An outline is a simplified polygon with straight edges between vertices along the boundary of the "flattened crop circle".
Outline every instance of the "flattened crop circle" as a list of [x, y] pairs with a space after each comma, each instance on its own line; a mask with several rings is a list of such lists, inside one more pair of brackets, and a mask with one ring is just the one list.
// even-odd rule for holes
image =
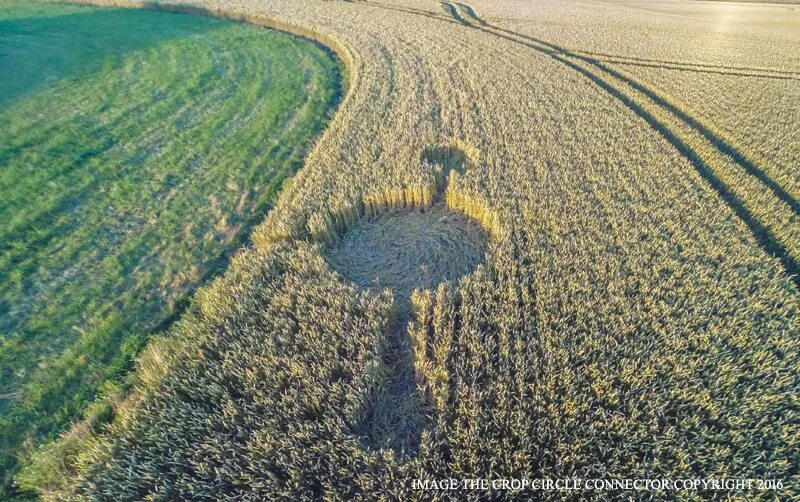
[[407, 209], [387, 211], [371, 217], [364, 217], [339, 236], [335, 243], [326, 250], [325, 257], [333, 269], [346, 279], [363, 288], [392, 289], [399, 304], [406, 303], [413, 290], [420, 288], [432, 288], [444, 281], [453, 281], [471, 272], [484, 260], [488, 239], [487, 233], [476, 221], [461, 213], [452, 211], [440, 202], [424, 211]]

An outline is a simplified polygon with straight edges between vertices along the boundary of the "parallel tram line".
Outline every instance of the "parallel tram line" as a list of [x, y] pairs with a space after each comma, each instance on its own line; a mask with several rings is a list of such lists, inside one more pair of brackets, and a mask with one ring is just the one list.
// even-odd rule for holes
[[[557, 45], [486, 24], [488, 28], [475, 25], [471, 27], [520, 43], [545, 54], [579, 72], [623, 103], [647, 122], [689, 160], [703, 179], [717, 192], [720, 197], [747, 226], [761, 248], [769, 254], [778, 258], [796, 287], [800, 288], [800, 264], [798, 258], [800, 251], [796, 237], [798, 230], [794, 221], [800, 213], [800, 202], [732, 145], [715, 135], [708, 128], [660, 95], [634, 79], [591, 58], [565, 50]], [[736, 184], [745, 180], [747, 176], [752, 176], [771, 192], [772, 197], [768, 197], [769, 209], [786, 214], [788, 223], [783, 224], [777, 219], [768, 223], [755, 215], [752, 195], [736, 188]], [[738, 172], [731, 172], [710, 153], [712, 148], [734, 162]], [[693, 136], [695, 132], [701, 137]]]
[[800, 80], [800, 72], [747, 66], [740, 66], [722, 65], [710, 63], [697, 63], [681, 61], [660, 60], [656, 59], [626, 56], [590, 51], [578, 51], [583, 55], [591, 57], [596, 60], [620, 64], [661, 67], [668, 67], [672, 69], [690, 70], [717, 73], [759, 77], [764, 78], [786, 78]]
[[[577, 71], [621, 102], [645, 121], [683, 155], [690, 162], [697, 172], [747, 227], [762, 250], [779, 260], [795, 286], [800, 290], [800, 230], [796, 221], [800, 213], [800, 202], [730, 141], [720, 136], [666, 98], [625, 72], [611, 68], [602, 61], [585, 53], [568, 50], [550, 42], [493, 25], [482, 20], [469, 5], [441, 2], [444, 11], [453, 15], [450, 20], [428, 11], [407, 7], [401, 8], [366, 0], [360, 0], [362, 4], [424, 16], [432, 19], [457, 23], [535, 50]], [[747, 190], [754, 180], [763, 187], [765, 191]]]

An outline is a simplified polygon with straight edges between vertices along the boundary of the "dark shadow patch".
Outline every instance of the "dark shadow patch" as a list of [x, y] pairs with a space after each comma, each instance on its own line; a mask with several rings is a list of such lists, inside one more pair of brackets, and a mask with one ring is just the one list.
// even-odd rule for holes
[[456, 3], [456, 4], [467, 19], [480, 25], [486, 26], [486, 22], [479, 16], [477, 14], [473, 7], [467, 4], [463, 3]]
[[428, 163], [441, 165], [448, 171], [454, 169], [462, 173], [465, 169], [466, 164], [470, 159], [462, 149], [454, 146], [434, 146], [423, 149], [421, 156], [421, 160]]
[[394, 324], [394, 329], [381, 335], [378, 344], [377, 366], [384, 377], [366, 391], [366, 395], [357, 415], [356, 423], [352, 431], [360, 440], [365, 449], [373, 451], [390, 450], [400, 459], [405, 460], [416, 456], [419, 452], [422, 434], [430, 425], [430, 418], [434, 411], [433, 402], [428, 393], [422, 390], [414, 363], [414, 356], [405, 325], [398, 319]]
[[458, 147], [450, 145], [439, 145], [427, 147], [423, 150], [420, 156], [420, 161], [432, 165], [442, 167], [433, 171], [436, 178], [437, 193], [435, 199], [440, 200], [445, 188], [450, 172], [455, 171], [462, 175], [475, 161], [464, 150]]
[[352, 427], [353, 434], [360, 439], [365, 449], [375, 451], [390, 450], [402, 460], [417, 456], [423, 431], [429, 427], [435, 408], [430, 392], [423, 383], [424, 376], [418, 374], [408, 326], [412, 316], [411, 294], [418, 289], [432, 290], [442, 283], [453, 282], [470, 273], [485, 259], [489, 238], [487, 231], [476, 221], [462, 213], [449, 209], [444, 201], [446, 183], [452, 170], [464, 172], [472, 161], [460, 148], [447, 146], [425, 148], [419, 160], [431, 166], [436, 177], [436, 190], [432, 206], [387, 210], [361, 218], [337, 235], [322, 253], [328, 263], [341, 277], [365, 290], [377, 293], [385, 289], [391, 290], [394, 298], [394, 319], [378, 337], [374, 371], [377, 376], [366, 391]]
[[422, 432], [429, 426], [434, 410], [432, 399], [421, 385], [415, 366], [415, 359], [407, 329], [412, 313], [410, 295], [416, 289], [432, 289], [446, 281], [454, 281], [471, 272], [484, 260], [489, 236], [478, 223], [463, 214], [451, 211], [441, 202], [424, 211], [416, 210], [394, 210], [363, 218], [344, 233], [326, 251], [325, 256], [330, 266], [346, 279], [367, 290], [391, 289], [395, 299], [395, 319], [391, 328], [381, 334], [378, 343], [376, 366], [381, 377], [367, 391], [353, 430], [368, 450], [390, 449], [400, 458], [410, 458], [418, 453]]
[[441, 2], [441, 5], [444, 11], [449, 15], [457, 22], [463, 25], [469, 25], [465, 19], [461, 16], [455, 6], [447, 2]]
[[[44, 86], [57, 84], [64, 79], [78, 78], [92, 74], [109, 65], [120, 65], [126, 54], [153, 46], [170, 39], [184, 37], [218, 28], [221, 24], [219, 20], [191, 18], [185, 16], [160, 14], [142, 10], [83, 7], [71, 6], [72, 12], [61, 15], [46, 15], [47, 9], [13, 17], [14, 4], [7, 4], [0, 15], [8, 14], [9, 18], [0, 20], [0, 65], [13, 70], [8, 78], [0, 79], [0, 106], [4, 106]], [[119, 26], [125, 26], [125, 37], [119, 36]], [[22, 3], [20, 9], [27, 6]]]

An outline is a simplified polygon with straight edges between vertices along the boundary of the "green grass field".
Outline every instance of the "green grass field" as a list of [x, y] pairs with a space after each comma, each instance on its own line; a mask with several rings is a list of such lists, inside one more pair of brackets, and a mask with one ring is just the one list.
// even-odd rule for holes
[[276, 190], [298, 167], [341, 96], [341, 68], [328, 50], [296, 36], [209, 18], [142, 11], [3, 2], [0, 6], [0, 190], [0, 468], [4, 487], [18, 468], [19, 456], [64, 430], [99, 395], [116, 392], [132, 359], [150, 334], [163, 330], [187, 302], [188, 294], [226, 265], [228, 254], [245, 240], [252, 225], [262, 219]]

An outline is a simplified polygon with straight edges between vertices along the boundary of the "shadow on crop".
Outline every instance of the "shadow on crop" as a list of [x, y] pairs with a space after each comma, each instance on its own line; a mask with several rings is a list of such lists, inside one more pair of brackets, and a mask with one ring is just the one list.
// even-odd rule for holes
[[0, 108], [47, 86], [56, 84], [62, 80], [84, 77], [103, 69], [120, 65], [126, 54], [153, 46], [170, 39], [195, 35], [219, 27], [220, 21], [211, 19], [173, 15], [140, 10], [76, 7], [78, 12], [61, 15], [40, 15], [44, 10], [31, 8], [29, 15], [19, 10], [31, 7], [9, 5], [0, 9], [0, 39], [0, 66], [7, 70], [0, 81]]
[[479, 223], [463, 213], [449, 209], [444, 199], [447, 185], [452, 172], [464, 173], [475, 161], [458, 146], [443, 144], [427, 147], [420, 153], [420, 162], [432, 168], [436, 183], [430, 206], [420, 207], [386, 208], [362, 217], [340, 233], [323, 252], [327, 262], [340, 276], [364, 290], [375, 292], [391, 290], [394, 300], [394, 318], [387, 329], [378, 334], [376, 356], [370, 370], [373, 374], [356, 416], [352, 431], [366, 449], [371, 451], [390, 450], [402, 460], [418, 455], [423, 431], [429, 428], [435, 408], [428, 390], [420, 383], [425, 379], [417, 372], [416, 359], [408, 329], [414, 315], [411, 297], [415, 290], [434, 290], [442, 283], [455, 283], [462, 277], [472, 272], [485, 258], [490, 235]]

